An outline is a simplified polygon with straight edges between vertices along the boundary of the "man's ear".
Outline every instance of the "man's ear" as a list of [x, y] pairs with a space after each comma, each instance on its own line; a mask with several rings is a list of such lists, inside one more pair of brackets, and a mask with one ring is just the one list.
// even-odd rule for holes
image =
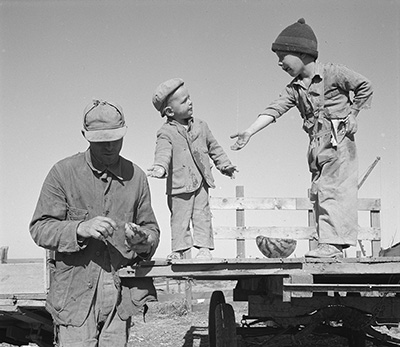
[[174, 115], [174, 113], [171, 107], [169, 106], [167, 106], [164, 110], [164, 114], [168, 117], [173, 117]]

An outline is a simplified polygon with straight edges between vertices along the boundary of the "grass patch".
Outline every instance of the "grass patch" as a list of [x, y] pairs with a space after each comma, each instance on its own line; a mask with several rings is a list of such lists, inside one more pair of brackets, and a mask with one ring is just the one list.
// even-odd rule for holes
[[185, 316], [189, 313], [188, 304], [185, 298], [181, 300], [178, 300], [174, 301], [159, 303], [161, 302], [153, 302], [149, 303], [149, 308], [152, 314], [153, 313], [159, 315], [173, 316], [182, 317], [180, 316]]

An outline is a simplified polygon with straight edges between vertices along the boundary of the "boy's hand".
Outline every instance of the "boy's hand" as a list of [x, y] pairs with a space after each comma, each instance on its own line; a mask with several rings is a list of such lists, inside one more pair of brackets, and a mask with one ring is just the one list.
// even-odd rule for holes
[[356, 133], [358, 129], [358, 125], [357, 120], [355, 115], [351, 113], [352, 114], [349, 114], [345, 120], [346, 130], [346, 134], [354, 134]]
[[235, 178], [235, 172], [239, 172], [236, 167], [237, 166], [231, 165], [227, 165], [221, 169], [221, 173], [233, 179]]
[[147, 170], [147, 176], [157, 178], [163, 178], [165, 175], [165, 169], [161, 166], [157, 165], [153, 165], [150, 169]]
[[235, 144], [231, 146], [231, 150], [239, 150], [243, 148], [249, 141], [251, 136], [249, 132], [243, 131], [244, 132], [239, 132], [230, 136], [231, 139], [237, 138], [237, 139]]

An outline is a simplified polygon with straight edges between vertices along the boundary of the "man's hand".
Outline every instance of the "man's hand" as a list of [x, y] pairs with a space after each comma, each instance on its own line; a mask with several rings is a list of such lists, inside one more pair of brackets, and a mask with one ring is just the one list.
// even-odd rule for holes
[[231, 139], [237, 138], [236, 142], [235, 144], [231, 146], [231, 150], [239, 150], [243, 148], [249, 141], [251, 136], [249, 132], [243, 131], [244, 132], [239, 132], [230, 136]]
[[103, 241], [108, 237], [112, 235], [117, 228], [117, 223], [110, 218], [102, 216], [97, 216], [87, 221], [80, 223], [77, 230], [78, 239], [85, 239], [91, 237]]
[[153, 165], [152, 167], [147, 170], [147, 176], [157, 178], [163, 178], [165, 175], [165, 171], [164, 167], [157, 165]]
[[129, 248], [130, 249], [139, 254], [146, 253], [150, 253], [152, 245], [155, 243], [151, 234], [146, 233], [140, 226], [130, 222], [125, 224], [125, 235], [126, 243]]
[[221, 169], [221, 173], [233, 179], [235, 178], [235, 172], [239, 172], [236, 167], [237, 166], [231, 165], [227, 165]]
[[345, 120], [346, 130], [346, 134], [354, 134], [356, 133], [358, 129], [358, 125], [357, 120], [355, 115], [351, 113], [352, 114], [349, 114]]

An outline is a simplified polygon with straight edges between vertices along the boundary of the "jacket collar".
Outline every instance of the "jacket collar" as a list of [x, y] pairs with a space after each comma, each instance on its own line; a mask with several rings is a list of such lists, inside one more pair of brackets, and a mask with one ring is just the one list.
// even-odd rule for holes
[[119, 157], [118, 161], [111, 166], [106, 166], [95, 158], [91, 156], [90, 151], [90, 147], [85, 153], [85, 159], [91, 170], [99, 174], [100, 176], [105, 173], [110, 173], [114, 176], [119, 180], [123, 180], [121, 161], [121, 157]]
[[[324, 78], [323, 77], [324, 68], [323, 64], [318, 61], [316, 61], [315, 64], [314, 74], [312, 78], [312, 82], [319, 82], [323, 81]], [[298, 76], [297, 76], [289, 83], [292, 85], [297, 85], [303, 87], [301, 88], [305, 88], [304, 83], [303, 85], [302, 78]]]

